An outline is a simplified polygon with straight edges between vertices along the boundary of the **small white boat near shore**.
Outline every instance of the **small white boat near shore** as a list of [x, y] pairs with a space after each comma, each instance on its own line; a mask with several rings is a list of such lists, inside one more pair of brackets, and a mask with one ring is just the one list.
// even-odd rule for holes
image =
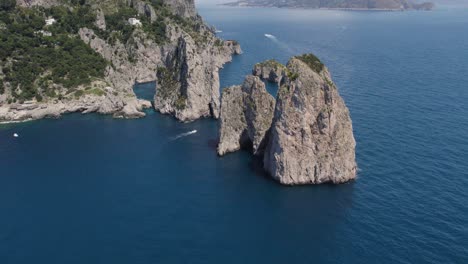
[[16, 132], [15, 134], [14, 132], [13, 137], [18, 138], [19, 136]]

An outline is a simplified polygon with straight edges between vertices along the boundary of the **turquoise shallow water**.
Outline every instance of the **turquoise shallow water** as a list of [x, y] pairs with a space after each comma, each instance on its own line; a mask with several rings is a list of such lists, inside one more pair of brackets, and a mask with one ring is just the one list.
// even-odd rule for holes
[[[247, 152], [239, 152], [219, 159], [215, 153], [218, 122], [209, 119], [185, 124], [153, 112], [141, 120], [115, 120], [106, 116], [71, 114], [59, 120], [44, 120], [0, 127], [0, 263], [468, 263], [468, 257], [468, 89], [468, 11], [402, 12], [351, 12], [205, 7], [199, 9], [207, 21], [222, 30], [221, 37], [240, 40], [245, 54], [236, 57], [221, 73], [222, 86], [240, 83], [256, 61], [272, 58], [285, 62], [291, 55], [312, 51], [327, 64], [351, 112], [357, 143], [357, 158], [360, 169], [358, 181], [343, 185], [283, 187], [270, 180]], [[175, 139], [179, 135], [195, 129], [199, 133]], [[263, 34], [271, 34], [276, 38], [266, 38]], [[11, 136], [16, 132], [21, 135], [18, 139]]]

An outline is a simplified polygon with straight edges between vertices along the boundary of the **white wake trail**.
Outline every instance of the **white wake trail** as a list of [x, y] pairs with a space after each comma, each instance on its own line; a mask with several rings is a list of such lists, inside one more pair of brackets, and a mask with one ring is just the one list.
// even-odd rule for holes
[[277, 40], [277, 39], [274, 35], [270, 34], [264, 34], [264, 36], [268, 38], [273, 40]]
[[277, 37], [271, 34], [264, 34], [264, 36], [272, 41], [282, 49], [287, 51], [290, 54], [294, 54], [292, 49], [285, 43], [279, 40], [278, 39]]
[[182, 133], [174, 137], [170, 138], [171, 141], [176, 140], [180, 138], [184, 137], [197, 133], [197, 130], [193, 130], [185, 133]]

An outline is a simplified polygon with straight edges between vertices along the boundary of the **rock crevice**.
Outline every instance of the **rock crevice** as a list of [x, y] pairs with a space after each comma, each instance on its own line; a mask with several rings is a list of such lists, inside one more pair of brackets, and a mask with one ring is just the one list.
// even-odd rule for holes
[[273, 116], [275, 101], [273, 97], [266, 91], [264, 83], [257, 77], [253, 76], [247, 76], [242, 86], [235, 86], [228, 88], [223, 91], [220, 123], [220, 143], [218, 146], [218, 154], [221, 155], [238, 150], [243, 146], [251, 146], [254, 154], [259, 155], [263, 154], [266, 138], [265, 136], [270, 128]]

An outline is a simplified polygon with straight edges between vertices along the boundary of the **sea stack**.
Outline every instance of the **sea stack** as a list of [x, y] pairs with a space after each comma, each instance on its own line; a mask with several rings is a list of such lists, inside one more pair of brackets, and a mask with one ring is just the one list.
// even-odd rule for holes
[[[335, 85], [332, 81], [329, 71], [318, 58], [311, 54], [292, 57], [285, 67], [280, 88], [277, 95], [274, 112], [270, 125], [261, 139], [256, 139], [264, 144], [264, 150], [259, 153], [254, 148], [252, 153], [263, 156], [264, 169], [270, 174], [272, 178], [285, 185], [315, 184], [328, 183], [343, 183], [355, 178], [357, 167], [355, 159], [355, 143], [350, 115], [348, 110]], [[223, 91], [221, 111], [221, 134], [219, 146], [224, 146], [226, 138], [231, 138], [222, 134], [230, 124], [230, 119], [223, 115], [227, 94]], [[244, 115], [246, 119], [244, 123], [250, 123], [249, 116]], [[220, 152], [218, 147], [218, 154], [222, 155], [226, 153]], [[238, 103], [243, 103], [239, 96]], [[234, 102], [233, 95], [229, 101]], [[230, 106], [225, 106], [229, 112]]]
[[318, 184], [327, 182], [336, 183], [343, 183], [355, 178], [356, 174], [355, 149], [355, 141], [349, 111], [346, 106], [330, 76], [328, 69], [312, 53], [292, 58], [287, 64], [288, 74], [286, 82], [279, 88], [275, 110], [269, 141], [264, 157], [264, 167], [272, 177], [281, 183], [289, 185], [298, 184]]
[[259, 77], [263, 80], [280, 84], [285, 72], [286, 67], [282, 64], [277, 61], [272, 59], [273, 60], [269, 60], [255, 64], [253, 70], [252, 69], [252, 74]]
[[220, 142], [218, 146], [218, 154], [221, 155], [239, 150], [243, 146], [251, 146], [253, 154], [258, 155], [262, 155], [266, 143], [265, 136], [271, 126], [275, 104], [275, 99], [265, 90], [265, 85], [258, 77], [250, 75], [246, 77], [242, 86], [234, 86], [224, 89], [222, 96], [220, 120]]

